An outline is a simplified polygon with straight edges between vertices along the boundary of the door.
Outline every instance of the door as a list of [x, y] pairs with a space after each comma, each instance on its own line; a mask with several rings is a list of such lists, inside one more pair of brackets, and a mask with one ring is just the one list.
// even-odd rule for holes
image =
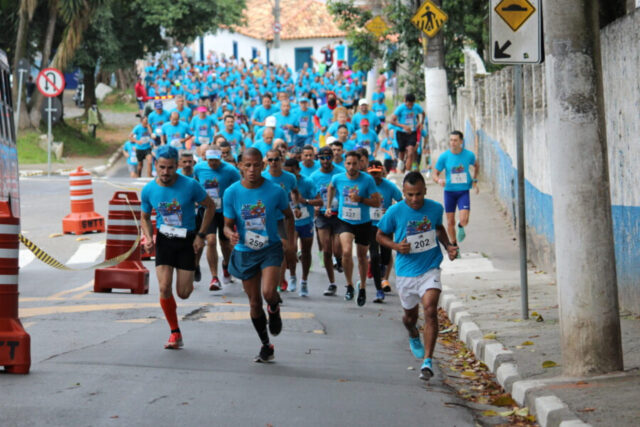
[[309, 47], [305, 47], [303, 48], [295, 48], [295, 71], [299, 71], [303, 66], [306, 61], [309, 67], [313, 67], [312, 58], [311, 60], [313, 48]]
[[236, 60], [238, 59], [238, 43], [237, 41], [233, 41], [232, 43], [233, 47], [233, 55]]
[[350, 45], [347, 50], [347, 63], [351, 69], [352, 67], [353, 69], [353, 65], [357, 60], [357, 56], [354, 50]]

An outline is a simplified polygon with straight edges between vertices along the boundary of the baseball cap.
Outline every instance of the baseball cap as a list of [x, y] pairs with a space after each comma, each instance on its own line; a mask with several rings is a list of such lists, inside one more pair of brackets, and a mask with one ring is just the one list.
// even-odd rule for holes
[[363, 118], [362, 120], [361, 118], [360, 124], [361, 126], [365, 125], [369, 125], [369, 120], [365, 118]]
[[206, 150], [205, 155], [206, 160], [215, 159], [221, 159], [221, 151], [219, 150]]
[[377, 165], [373, 165], [369, 167], [368, 166], [367, 172], [383, 172], [383, 170], [382, 166]]
[[207, 111], [207, 107], [205, 106], [201, 106], [197, 107], [196, 111], [199, 112], [205, 112]]
[[275, 116], [268, 116], [265, 121], [265, 126], [270, 127], [275, 127], [276, 125], [276, 120]]
[[156, 100], [154, 103], [154, 108], [157, 109], [161, 109], [163, 108], [163, 104], [161, 100]]
[[368, 105], [368, 101], [364, 98], [363, 98], [359, 100], [358, 105]]
[[326, 141], [326, 145], [329, 145], [338, 140], [336, 139], [338, 138], [332, 137], [334, 136], [329, 136]]
[[305, 102], [309, 102], [309, 99], [306, 97], [302, 97], [300, 98], [299, 99], [299, 103]]

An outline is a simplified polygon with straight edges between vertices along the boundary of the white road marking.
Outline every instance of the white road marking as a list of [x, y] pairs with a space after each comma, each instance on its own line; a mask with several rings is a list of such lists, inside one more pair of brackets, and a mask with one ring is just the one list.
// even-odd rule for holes
[[101, 255], [105, 248], [105, 242], [97, 242], [95, 243], [85, 243], [80, 245], [76, 251], [67, 262], [66, 265], [70, 265], [92, 263], [96, 261]]
[[445, 256], [441, 265], [442, 271], [444, 275], [466, 274], [475, 273], [483, 273], [497, 271], [490, 260], [477, 253], [462, 253], [461, 258], [451, 261]]
[[19, 252], [19, 268], [22, 269], [26, 267], [28, 265], [34, 260], [35, 260], [35, 256], [30, 250], [26, 249], [20, 249]]

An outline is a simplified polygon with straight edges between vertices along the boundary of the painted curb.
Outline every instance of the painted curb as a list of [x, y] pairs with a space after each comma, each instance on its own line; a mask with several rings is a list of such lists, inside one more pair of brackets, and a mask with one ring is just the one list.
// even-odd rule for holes
[[[86, 169], [86, 171], [96, 175], [102, 175], [114, 165], [123, 155], [122, 151], [123, 150], [119, 149], [111, 155], [107, 161], [105, 165], [101, 165]], [[48, 173], [44, 170], [19, 170], [19, 177], [23, 177], [42, 176]], [[51, 175], [67, 176], [76, 169], [67, 169], [61, 168], [51, 172]]]
[[500, 342], [483, 338], [484, 334], [476, 323], [471, 320], [472, 316], [463, 303], [445, 286], [440, 300], [440, 304], [454, 324], [458, 327], [459, 338], [496, 376], [498, 382], [513, 398], [519, 405], [527, 407], [532, 414], [536, 415], [537, 421], [541, 427], [590, 427], [569, 410], [568, 406], [556, 396], [542, 389], [549, 381], [523, 379], [518, 371], [517, 364], [513, 352], [504, 347]]

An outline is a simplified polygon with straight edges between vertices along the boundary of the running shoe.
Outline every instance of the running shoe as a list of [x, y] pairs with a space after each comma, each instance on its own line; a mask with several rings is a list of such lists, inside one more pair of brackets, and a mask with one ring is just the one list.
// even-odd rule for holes
[[302, 297], [307, 297], [308, 295], [308, 289], [307, 282], [305, 281], [301, 281], [300, 285], [299, 296]]
[[258, 355], [255, 357], [254, 361], [257, 363], [268, 363], [273, 361], [274, 359], [274, 345], [272, 344], [268, 344], [262, 346]]
[[172, 332], [168, 341], [163, 348], [168, 349], [178, 349], [184, 346], [183, 341], [181, 333], [177, 332]]
[[354, 289], [353, 285], [347, 285], [346, 288], [347, 288], [344, 299], [347, 301], [349, 301], [353, 299], [354, 295]]
[[221, 283], [218, 278], [219, 277], [213, 277], [210, 283], [209, 290], [212, 291], [218, 291], [222, 289], [221, 284]]
[[343, 267], [341, 263], [335, 262], [333, 268], [334, 266], [334, 270], [338, 271], [339, 273], [343, 273], [344, 271]]
[[383, 292], [387, 293], [391, 292], [391, 288], [390, 284], [388, 280], [383, 280], [382, 283], [381, 282]]
[[426, 358], [423, 363], [421, 367], [421, 370], [419, 378], [424, 380], [427, 381], [433, 377], [434, 373], [432, 367], [432, 359], [428, 358]]
[[290, 278], [288, 288], [289, 292], [296, 292], [297, 288], [297, 278], [292, 276], [290, 276]]
[[327, 289], [327, 290], [324, 291], [323, 295], [326, 296], [332, 296], [336, 295], [337, 291], [337, 286], [334, 284], [330, 284]]
[[418, 337], [412, 338], [410, 336], [409, 340], [410, 348], [413, 354], [417, 359], [421, 359], [424, 358], [425, 352], [425, 350], [419, 336]]
[[201, 274], [200, 265], [196, 266], [194, 276], [194, 281], [196, 282], [200, 282], [202, 276]]
[[375, 303], [381, 303], [384, 301], [385, 295], [384, 291], [381, 289], [380, 289], [376, 291], [376, 296], [374, 300], [372, 301]]
[[464, 228], [458, 224], [456, 226], [457, 231], [456, 234], [457, 241], [461, 243], [464, 239], [465, 239], [466, 235]]
[[288, 283], [284, 278], [283, 280], [279, 290], [283, 292], [288, 290]]
[[282, 320], [280, 314], [280, 309], [274, 312], [271, 311], [270, 307], [267, 307], [268, 315], [268, 323], [269, 331], [272, 336], [277, 336], [281, 332], [282, 328]]
[[361, 307], [365, 305], [366, 301], [366, 290], [363, 288], [359, 288], [357, 299], [357, 305]]
[[227, 268], [222, 267], [223, 273], [222, 283], [226, 284], [230, 284], [234, 282], [232, 277]]

